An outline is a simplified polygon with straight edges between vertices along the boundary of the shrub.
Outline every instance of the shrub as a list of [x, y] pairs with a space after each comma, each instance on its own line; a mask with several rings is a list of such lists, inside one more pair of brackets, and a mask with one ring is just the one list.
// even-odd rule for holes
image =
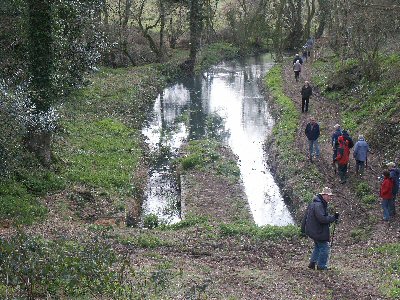
[[2, 240], [0, 244], [0, 279], [2, 284], [8, 284], [15, 288], [13, 299], [22, 297], [30, 299], [43, 298], [50, 295], [56, 298], [67, 295], [72, 298], [88, 295], [95, 295], [112, 294], [113, 290], [119, 287], [118, 275], [113, 268], [118, 258], [109, 246], [95, 241], [88, 241], [84, 244], [61, 240], [51, 241], [36, 237], [31, 237], [20, 234], [8, 241]]
[[146, 228], [151, 229], [155, 228], [159, 226], [159, 220], [157, 215], [155, 214], [149, 214], [144, 217], [143, 226]]
[[145, 248], [149, 248], [151, 249], [159, 247], [166, 245], [167, 244], [156, 236], [148, 234], [141, 234], [137, 239], [136, 244], [140, 247]]
[[6, 181], [0, 182], [0, 220], [8, 220], [15, 224], [30, 224], [43, 218], [46, 214], [47, 210], [35, 197], [28, 192], [23, 184], [10, 180]]

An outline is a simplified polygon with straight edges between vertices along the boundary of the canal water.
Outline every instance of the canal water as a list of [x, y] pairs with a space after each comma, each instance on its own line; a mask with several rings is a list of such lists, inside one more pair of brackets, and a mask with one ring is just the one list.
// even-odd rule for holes
[[257, 225], [285, 225], [294, 223], [293, 219], [283, 200], [281, 193], [269, 169], [263, 147], [266, 137], [271, 133], [274, 122], [264, 98], [261, 94], [257, 83], [273, 65], [270, 55], [263, 55], [242, 60], [224, 62], [214, 67], [208, 72], [195, 77], [186, 79], [166, 88], [156, 99], [152, 116], [142, 132], [146, 136], [153, 160], [150, 172], [150, 177], [145, 195], [143, 214], [155, 214], [169, 224], [180, 220], [179, 199], [179, 189], [170, 167], [171, 160], [178, 155], [179, 148], [188, 140], [210, 137], [218, 138], [230, 147], [237, 156], [245, 191], [254, 220]]

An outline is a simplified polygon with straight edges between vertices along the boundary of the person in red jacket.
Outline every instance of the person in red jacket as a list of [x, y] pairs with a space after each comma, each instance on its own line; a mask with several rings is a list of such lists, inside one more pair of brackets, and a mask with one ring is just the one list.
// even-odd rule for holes
[[389, 221], [390, 219], [390, 213], [389, 209], [390, 201], [392, 200], [393, 196], [392, 192], [393, 186], [393, 181], [391, 177], [390, 179], [390, 172], [388, 171], [384, 171], [383, 174], [384, 178], [381, 185], [380, 190], [380, 194], [381, 202], [383, 210], [383, 220], [385, 221]]
[[338, 141], [339, 145], [337, 151], [336, 161], [338, 165], [338, 172], [340, 179], [340, 184], [341, 182], [343, 184], [347, 182], [347, 170], [350, 154], [350, 150], [348, 142], [342, 135], [338, 137]]

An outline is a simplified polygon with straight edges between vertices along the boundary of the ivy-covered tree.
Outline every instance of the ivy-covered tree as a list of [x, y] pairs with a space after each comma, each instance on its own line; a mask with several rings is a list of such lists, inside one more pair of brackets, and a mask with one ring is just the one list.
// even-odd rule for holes
[[51, 143], [52, 135], [57, 125], [57, 118], [56, 107], [70, 90], [83, 82], [83, 74], [91, 69], [99, 57], [99, 49], [104, 45], [102, 35], [98, 30], [98, 12], [102, 0], [6, 0], [1, 12], [2, 16], [14, 16], [6, 19], [11, 22], [12, 26], [5, 26], [0, 43], [9, 51], [0, 51], [0, 65], [6, 68], [0, 73], [1, 91], [0, 98], [2, 105], [2, 114], [9, 116], [17, 122], [18, 126], [24, 134], [25, 146], [34, 153], [44, 165], [49, 166], [51, 161]]

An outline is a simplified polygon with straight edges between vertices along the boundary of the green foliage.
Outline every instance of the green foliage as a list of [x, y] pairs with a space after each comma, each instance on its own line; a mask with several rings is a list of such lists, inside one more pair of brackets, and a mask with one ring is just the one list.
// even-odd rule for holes
[[377, 199], [377, 196], [373, 194], [373, 192], [371, 186], [366, 181], [363, 181], [359, 182], [355, 189], [356, 194], [357, 196], [361, 201], [363, 203], [367, 205], [373, 204], [376, 203]]
[[392, 244], [387, 244], [377, 247], [369, 249], [373, 253], [378, 253], [382, 254], [389, 259], [389, 264], [385, 263], [385, 265], [387, 268], [385, 276], [388, 278], [388, 285], [387, 290], [389, 296], [394, 299], [398, 299], [400, 295], [400, 280], [398, 280], [400, 273], [400, 243], [390, 243]]
[[128, 245], [133, 246], [150, 249], [153, 249], [164, 246], [168, 246], [170, 244], [166, 241], [161, 240], [158, 236], [148, 233], [141, 233], [139, 236], [135, 237], [122, 237], [118, 238], [119, 242], [123, 244], [124, 245]]
[[12, 298], [24, 296], [29, 299], [43, 298], [50, 295], [56, 298], [64, 296], [75, 298], [87, 295], [112, 295], [114, 290], [121, 287], [117, 272], [115, 272], [114, 266], [118, 261], [116, 254], [108, 246], [95, 241], [88, 241], [83, 244], [63, 240], [51, 241], [35, 237], [30, 237], [23, 235], [18, 235], [9, 240], [3, 240], [0, 244], [0, 280], [3, 285], [8, 284], [16, 289]]
[[194, 140], [189, 142], [186, 148], [186, 154], [182, 157], [177, 159], [177, 163], [182, 167], [183, 171], [193, 169], [204, 170], [208, 169], [213, 170], [219, 175], [236, 180], [240, 177], [240, 170], [235, 160], [223, 156], [221, 152], [222, 150], [222, 145], [215, 140], [209, 139], [205, 140]]
[[363, 68], [358, 60], [352, 59], [336, 63], [336, 67], [332, 68], [332, 61], [337, 61], [336, 57], [326, 61], [320, 61], [315, 65], [313, 79], [319, 84], [327, 98], [340, 105], [342, 112], [342, 117], [341, 124], [347, 129], [354, 133], [358, 132], [364, 134], [370, 146], [384, 154], [383, 160], [391, 160], [397, 156], [397, 149], [396, 142], [400, 137], [400, 127], [399, 122], [395, 121], [400, 111], [400, 103], [398, 100], [400, 96], [400, 86], [399, 82], [400, 76], [400, 55], [397, 53], [388, 55], [380, 54], [378, 63], [381, 70], [381, 74], [378, 80], [369, 80], [361, 74]]
[[142, 234], [136, 239], [135, 244], [138, 246], [144, 248], [148, 248], [153, 249], [167, 245], [169, 244], [165, 242], [156, 236], [155, 235], [147, 234]]
[[41, 196], [46, 194], [48, 192], [61, 190], [65, 188], [65, 181], [61, 177], [57, 175], [53, 172], [46, 170], [36, 170], [35, 174], [30, 171], [25, 169], [18, 172], [16, 176], [16, 180], [24, 185], [29, 192], [35, 195]]
[[268, 240], [276, 240], [284, 238], [291, 238], [300, 235], [300, 230], [298, 226], [291, 225], [281, 226], [277, 226], [267, 225], [259, 227], [253, 224], [245, 223], [235, 223], [231, 224], [220, 224], [220, 235], [236, 236], [245, 235], [261, 241]]
[[31, 224], [36, 221], [43, 219], [47, 212], [44, 206], [32, 195], [28, 191], [26, 187], [22, 184], [12, 180], [0, 181], [0, 220], [8, 220], [15, 224]]
[[81, 121], [68, 124], [69, 139], [70, 147], [62, 149], [63, 151], [62, 156], [68, 164], [68, 168], [64, 170], [66, 178], [74, 182], [80, 182], [95, 187], [117, 190], [129, 191], [132, 171], [138, 163], [140, 155], [140, 148], [135, 132], [119, 122], [111, 119], [104, 119], [98, 121], [88, 122]]
[[160, 222], [159, 221], [158, 216], [155, 214], [149, 214], [144, 217], [143, 225], [145, 228], [152, 229], [158, 227]]
[[239, 53], [239, 49], [231, 44], [227, 43], [220, 42], [218, 43], [214, 43], [204, 47], [198, 57], [198, 61], [196, 67], [197, 72], [207, 69], [213, 65], [225, 59], [230, 60], [238, 57]]
[[371, 227], [367, 226], [362, 226], [364, 227], [361, 227], [351, 230], [350, 233], [351, 238], [356, 242], [365, 241], [371, 236], [372, 230], [371, 232]]
[[178, 230], [203, 224], [206, 224], [208, 221], [207, 217], [201, 216], [188, 216], [188, 217], [179, 222], [169, 225], [164, 225], [161, 227], [160, 228], [164, 230], [170, 230], [168, 229], [174, 230]]

